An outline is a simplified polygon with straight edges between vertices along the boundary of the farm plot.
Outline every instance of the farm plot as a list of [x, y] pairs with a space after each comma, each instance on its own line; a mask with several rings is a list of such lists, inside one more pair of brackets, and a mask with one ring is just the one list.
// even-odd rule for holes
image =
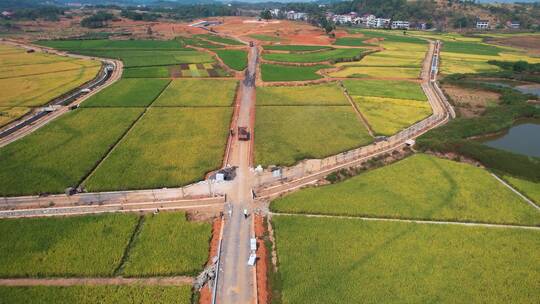
[[214, 42], [230, 45], [244, 45], [243, 43], [237, 40], [216, 35], [210, 34], [202, 34], [200, 35], [196, 35], [193, 37], [200, 38]]
[[0, 195], [8, 196], [12, 195], [35, 194], [47, 192], [63, 193], [66, 187], [77, 185], [81, 180], [104, 155], [111, 146], [116, 142], [144, 110], [134, 108], [120, 109], [88, 108], [76, 110], [66, 114], [29, 135], [0, 149]]
[[321, 158], [364, 145], [369, 144], [372, 140], [367, 131], [358, 118], [351, 106], [265, 106], [257, 108], [257, 117], [255, 127], [255, 163], [265, 166], [272, 165], [291, 165], [303, 159], [314, 158]]
[[163, 79], [122, 79], [94, 95], [82, 104], [83, 107], [145, 107], [151, 104], [167, 86], [170, 81]]
[[402, 79], [412, 79], [419, 78], [421, 70], [420, 68], [396, 67], [377, 67], [369, 66], [363, 67], [351, 66], [347, 66], [339, 71], [333, 72], [329, 74], [332, 77], [365, 78], [379, 78]]
[[334, 48], [327, 46], [305, 45], [266, 45], [262, 47], [264, 48], [262, 49], [267, 50], [296, 52], [319, 51], [324, 50], [330, 50]]
[[297, 81], [314, 80], [319, 79], [324, 77], [316, 73], [318, 71], [322, 69], [330, 68], [333, 66], [326, 65], [304, 66], [291, 66], [271, 64], [261, 64], [261, 68], [262, 80], [266, 82], [285, 81]]
[[504, 176], [504, 179], [511, 185], [535, 203], [540, 206], [540, 183], [517, 178], [509, 176]]
[[271, 206], [274, 211], [283, 212], [329, 214], [377, 217], [480, 222], [535, 225], [540, 225], [540, 214], [518, 196], [496, 180], [486, 170], [468, 165], [421, 154], [417, 154], [394, 164], [362, 174], [340, 183], [323, 187], [306, 189], [274, 201]]
[[34, 107], [44, 105], [52, 99], [80, 86], [96, 76], [100, 68], [99, 65], [75, 70], [46, 74], [41, 74], [32, 76], [13, 78], [8, 78], [0, 79], [0, 89], [3, 93], [0, 96], [0, 106], [13, 106]]
[[357, 58], [365, 51], [364, 49], [354, 48], [349, 49], [341, 49], [323, 50], [318, 52], [302, 53], [296, 53], [292, 52], [286, 53], [264, 53], [262, 57], [263, 59], [271, 61], [284, 62], [296, 62], [303, 63], [318, 62], [333, 61], [343, 59], [348, 59], [346, 60]]
[[[0, 44], [0, 90], [3, 92], [0, 96], [0, 107], [6, 108], [21, 107], [33, 107], [45, 104], [55, 97], [59, 96], [68, 91], [73, 89], [94, 78], [97, 74], [102, 64], [98, 61], [85, 60], [69, 58], [55, 55], [39, 53], [26, 53], [23, 49]], [[19, 111], [10, 111], [13, 114]]]
[[279, 42], [281, 39], [279, 37], [271, 35], [259, 34], [252, 34], [248, 36], [255, 39], [256, 39], [260, 41], [277, 42]]
[[47, 286], [19, 287], [10, 287], [0, 286], [0, 298], [11, 304], [44, 303], [67, 304], [77, 303], [80, 304], [130, 304], [134, 303], [143, 304], [190, 304], [192, 295], [191, 286], [186, 285], [178, 286], [145, 286], [141, 285], [131, 286], [97, 286], [88, 285], [84, 286], [55, 287]]
[[31, 108], [25, 107], [0, 107], [0, 127], [1, 127], [23, 116], [27, 113], [31, 111]]
[[284, 106], [319, 105], [350, 105], [342, 90], [337, 83], [327, 83], [318, 85], [300, 86], [288, 87], [290, 86], [262, 87], [257, 88], [257, 106], [266, 106], [270, 105], [279, 106]]
[[516, 229], [499, 229], [445, 225], [427, 225], [407, 223], [374, 222], [351, 219], [309, 218], [298, 216], [272, 216], [278, 258], [281, 299], [283, 303], [355, 303], [359, 301], [366, 303], [467, 303], [471, 302], [502, 303], [534, 303], [540, 296], [537, 284], [540, 274], [537, 266], [538, 254], [540, 249], [539, 232]]
[[235, 80], [213, 80], [178, 79], [173, 80], [171, 84], [156, 101], [153, 105], [157, 107], [163, 106], [201, 107], [220, 106], [227, 107], [233, 104], [238, 82]]
[[157, 215], [149, 214], [145, 216], [141, 231], [137, 236], [131, 249], [126, 263], [122, 272], [124, 276], [156, 276], [187, 275], [196, 276], [202, 269], [207, 261], [211, 234], [211, 225], [206, 222], [189, 222], [186, 218], [186, 214], [182, 212], [175, 213], [161, 213]]
[[243, 50], [215, 50], [216, 54], [221, 58], [226, 65], [235, 70], [240, 71], [244, 70], [247, 66], [248, 62], [247, 55], [247, 51]]
[[95, 39], [84, 40], [46, 40], [36, 41], [37, 44], [56, 49], [68, 51], [85, 50], [106, 50], [104, 49], [137, 50], [143, 49], [150, 50], [180, 50], [185, 49], [180, 41], [174, 40], [121, 40]]
[[367, 46], [371, 44], [365, 42], [366, 39], [364, 38], [348, 37], [340, 37], [342, 38], [337, 38], [335, 42], [334, 43], [335, 45], [346, 46]]
[[224, 107], [216, 108], [159, 108], [155, 107], [148, 110], [145, 115], [94, 172], [85, 183], [86, 188], [91, 191], [99, 191], [171, 187], [182, 186], [203, 179], [205, 174], [217, 168], [221, 165], [227, 137], [232, 109]]
[[125, 248], [136, 225], [138, 216], [134, 215], [118, 214], [106, 214], [108, 215], [22, 219], [0, 219], [0, 277], [31, 277], [58, 276], [62, 277], [79, 276], [111, 276], [115, 268], [120, 264]]
[[417, 83], [401, 81], [366, 80], [358, 81], [360, 80], [346, 80], [342, 82], [351, 96], [363, 96], [380, 97], [402, 99], [411, 99], [413, 100], [428, 101], [420, 85]]
[[227, 77], [231, 76], [219, 65], [214, 63], [199, 63], [197, 64], [183, 64], [164, 66], [134, 67], [125, 69], [123, 75], [124, 78], [190, 78], [221, 77]]
[[210, 54], [199, 51], [152, 51], [130, 50], [126, 51], [112, 50], [106, 50], [97, 52], [85, 51], [81, 51], [82, 54], [93, 55], [108, 58], [113, 58], [121, 60], [124, 62], [125, 67], [136, 67], [168, 65], [199, 63], [213, 63], [214, 59]]
[[400, 99], [395, 99], [375, 97], [362, 97], [354, 96], [353, 99], [362, 113], [366, 118], [373, 130], [378, 135], [390, 136], [398, 132], [431, 115], [432, 111], [430, 104], [424, 101]]

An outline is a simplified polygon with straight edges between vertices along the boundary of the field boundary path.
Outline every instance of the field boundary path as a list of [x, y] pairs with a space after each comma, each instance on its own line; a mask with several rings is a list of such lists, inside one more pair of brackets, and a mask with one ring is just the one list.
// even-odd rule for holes
[[391, 222], [413, 223], [418, 224], [447, 225], [474, 226], [475, 227], [500, 228], [513, 229], [540, 230], [540, 227], [536, 226], [517, 225], [507, 224], [484, 223], [461, 221], [428, 220], [403, 219], [395, 218], [374, 217], [354, 216], [325, 215], [319, 214], [315, 214], [301, 213], [297, 214], [293, 213], [280, 213], [268, 212], [272, 216], [296, 216], [300, 217], [323, 218], [351, 219], [356, 220], [368, 221]]
[[526, 202], [537, 210], [540, 211], [540, 207], [524, 195], [521, 193], [508, 183], [496, 175], [492, 173], [490, 173], [494, 178], [506, 187], [519, 196]]
[[[37, 46], [16, 41], [8, 40], [3, 40], [2, 43], [26, 49], [37, 50], [60, 56], [82, 59], [98, 60], [102, 62], [102, 68], [96, 77], [92, 80], [71, 91], [53, 99], [47, 104], [43, 106], [54, 105], [58, 107], [52, 111], [43, 111], [28, 114], [17, 120], [1, 128], [0, 129], [0, 147], [5, 146], [31, 133], [64, 114], [70, 111], [70, 107], [78, 107], [81, 103], [118, 80], [120, 79], [123, 71], [123, 63], [117, 60], [93, 57], [72, 54], [45, 47]], [[81, 89], [91, 89], [89, 93], [83, 93]]]
[[194, 281], [193, 277], [182, 276], [174, 276], [170, 277], [155, 277], [133, 278], [116, 277], [110, 278], [10, 278], [0, 279], [0, 286], [65, 286], [88, 285], [92, 286], [101, 285], [139, 285], [152, 286], [150, 285], [164, 286], [192, 285]]

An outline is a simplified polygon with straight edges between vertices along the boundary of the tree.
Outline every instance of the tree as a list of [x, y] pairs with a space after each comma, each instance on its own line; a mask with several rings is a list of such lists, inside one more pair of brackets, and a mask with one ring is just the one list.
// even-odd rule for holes
[[272, 15], [270, 11], [266, 9], [266, 10], [261, 11], [260, 16], [260, 18], [267, 20], [268, 20], [272, 19]]

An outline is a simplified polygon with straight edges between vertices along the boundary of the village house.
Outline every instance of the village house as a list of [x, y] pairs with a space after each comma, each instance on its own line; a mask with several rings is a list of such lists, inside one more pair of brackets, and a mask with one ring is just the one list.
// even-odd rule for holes
[[485, 30], [489, 29], [490, 28], [489, 21], [487, 20], [478, 20], [476, 24], [476, 29]]

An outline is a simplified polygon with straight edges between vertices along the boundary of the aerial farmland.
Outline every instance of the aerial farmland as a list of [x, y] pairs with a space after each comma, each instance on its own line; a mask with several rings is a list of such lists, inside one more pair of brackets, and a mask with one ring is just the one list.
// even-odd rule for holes
[[[15, 26], [0, 35], [0, 253], [0, 303], [200, 303], [537, 303], [539, 292], [540, 212], [539, 87], [540, 55], [534, 47], [540, 35], [529, 31], [469, 31], [375, 28], [334, 21], [329, 13], [319, 18], [297, 12], [275, 15], [265, 7], [252, 17], [260, 4], [200, 5], [201, 11], [190, 11], [191, 7], [166, 8], [150, 5], [143, 10], [93, 7], [65, 10], [57, 20], [21, 21], [12, 16]], [[333, 3], [312, 10], [336, 10]]]

